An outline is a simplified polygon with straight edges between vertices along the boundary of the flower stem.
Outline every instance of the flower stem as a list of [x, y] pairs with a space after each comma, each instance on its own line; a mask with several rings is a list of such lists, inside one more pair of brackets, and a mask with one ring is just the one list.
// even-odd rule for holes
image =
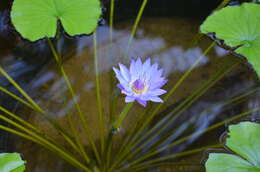
[[133, 105], [134, 104], [132, 101], [131, 103], [127, 103], [124, 108], [120, 114], [118, 120], [117, 118], [117, 122], [116, 120], [114, 124], [113, 123], [112, 132], [113, 132], [118, 130], [122, 122]]

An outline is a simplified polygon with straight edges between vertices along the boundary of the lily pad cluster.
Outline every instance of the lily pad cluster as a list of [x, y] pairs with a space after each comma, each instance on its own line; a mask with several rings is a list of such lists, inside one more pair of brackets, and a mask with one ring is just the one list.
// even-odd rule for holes
[[206, 171], [209, 172], [260, 172], [260, 124], [255, 123], [251, 122], [241, 122], [240, 124], [234, 125], [229, 126], [229, 130], [228, 137], [226, 140], [226, 146], [234, 153], [213, 153], [209, 154], [209, 157], [206, 163]]
[[22, 160], [20, 156], [20, 154], [16, 153], [1, 153], [0, 156], [0, 171], [3, 172], [24, 172], [25, 170], [25, 161]]
[[253, 3], [244, 3], [240, 6], [230, 6], [223, 8], [220, 10], [215, 12], [207, 18], [200, 28], [201, 32], [205, 34], [211, 33], [215, 33], [217, 39], [224, 40], [226, 45], [230, 47], [235, 48], [235, 52], [242, 55], [246, 57], [258, 74], [260, 76], [260, 5]]
[[57, 26], [59, 20], [66, 33], [71, 36], [83, 34], [89, 34], [94, 31], [97, 25], [101, 13], [100, 0], [14, 0], [12, 7], [11, 14], [11, 18], [12, 22], [16, 29], [23, 37], [32, 41], [47, 37], [50, 38], [55, 36], [57, 31]]

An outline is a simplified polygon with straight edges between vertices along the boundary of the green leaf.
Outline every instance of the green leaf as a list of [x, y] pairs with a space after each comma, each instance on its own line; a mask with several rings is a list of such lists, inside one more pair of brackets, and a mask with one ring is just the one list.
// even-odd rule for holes
[[237, 156], [229, 154], [219, 153], [213, 153], [209, 155], [209, 158], [206, 163], [206, 168], [207, 172], [257, 172], [256, 169], [254, 169], [250, 163]]
[[67, 33], [71, 36], [83, 34], [89, 34], [94, 31], [97, 25], [99, 18], [101, 14], [101, 9], [99, 0], [14, 0], [11, 12], [11, 18], [12, 22], [16, 29], [23, 37], [32, 41], [35, 41], [42, 38], [48, 37], [48, 38], [56, 36], [57, 24], [58, 20], [59, 20]]
[[214, 153], [210, 154], [208, 159], [206, 163], [206, 171], [209, 172], [260, 172], [260, 124], [255, 123], [251, 122], [241, 122], [240, 124], [234, 125], [229, 126], [229, 132], [228, 136], [226, 140], [226, 146], [235, 153], [238, 155], [220, 153]]
[[229, 127], [229, 133], [230, 137], [227, 139], [226, 144], [230, 149], [241, 156], [245, 159], [252, 163], [255, 166], [260, 168], [260, 124], [258, 124], [250, 122], [244, 122], [237, 125], [233, 125]]
[[253, 66], [259, 76], [260, 74], [260, 5], [252, 3], [244, 3], [240, 6], [229, 6], [215, 12], [205, 20], [205, 22], [201, 25], [200, 29], [202, 33], [206, 34], [211, 33], [215, 33], [217, 38], [225, 41], [225, 44], [231, 47], [236, 48], [235, 52], [245, 56], [248, 60]]
[[0, 171], [3, 172], [24, 172], [25, 170], [25, 161], [22, 160], [20, 156], [20, 154], [16, 153], [1, 153], [0, 156]]

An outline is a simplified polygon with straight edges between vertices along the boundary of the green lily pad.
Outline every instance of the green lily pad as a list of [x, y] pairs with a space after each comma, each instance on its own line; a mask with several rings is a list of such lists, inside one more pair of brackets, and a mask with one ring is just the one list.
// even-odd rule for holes
[[254, 168], [250, 163], [239, 157], [234, 155], [221, 153], [213, 153], [209, 155], [209, 158], [207, 162], [206, 163], [206, 168], [207, 172], [249, 172], [251, 169], [251, 172], [253, 172]]
[[244, 3], [240, 6], [229, 6], [215, 12], [207, 18], [200, 28], [201, 32], [205, 34], [211, 33], [215, 33], [217, 38], [221, 40], [224, 40], [226, 45], [230, 47], [235, 48], [235, 52], [244, 56], [245, 56], [252, 65], [258, 74], [260, 76], [260, 5], [252, 3]]
[[226, 140], [226, 146], [236, 154], [216, 153], [211, 153], [205, 165], [207, 172], [260, 172], [260, 125], [252, 122], [242, 122], [236, 125], [231, 125], [229, 128], [229, 134]]
[[3, 172], [24, 172], [25, 170], [25, 161], [22, 160], [20, 156], [20, 154], [16, 153], [1, 153], [0, 156], [0, 171]]
[[71, 36], [83, 34], [89, 34], [94, 31], [97, 25], [99, 18], [101, 14], [101, 9], [99, 0], [14, 0], [12, 7], [11, 14], [11, 18], [12, 22], [16, 29], [23, 37], [32, 41], [35, 41], [42, 38], [48, 37], [48, 38], [56, 36], [57, 26], [57, 22], [60, 21], [66, 32]]

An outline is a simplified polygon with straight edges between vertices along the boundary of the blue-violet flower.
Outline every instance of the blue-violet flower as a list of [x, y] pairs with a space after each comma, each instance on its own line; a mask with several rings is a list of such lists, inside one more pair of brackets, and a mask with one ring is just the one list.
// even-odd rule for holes
[[135, 101], [136, 101], [143, 106], [146, 106], [147, 102], [148, 101], [159, 102], [163, 102], [163, 101], [159, 96], [167, 92], [163, 89], [159, 89], [166, 84], [167, 80], [163, 77], [162, 78], [163, 71], [162, 69], [158, 69], [158, 63], [152, 64], [150, 58], [148, 59], [143, 63], [139, 57], [137, 60], [131, 60], [130, 69], [128, 69], [125, 65], [121, 64], [118, 65], [120, 69], [114, 68], [113, 69], [116, 75], [116, 76], [120, 83], [117, 86], [121, 89], [121, 93], [126, 94], [125, 101], [127, 103]]

